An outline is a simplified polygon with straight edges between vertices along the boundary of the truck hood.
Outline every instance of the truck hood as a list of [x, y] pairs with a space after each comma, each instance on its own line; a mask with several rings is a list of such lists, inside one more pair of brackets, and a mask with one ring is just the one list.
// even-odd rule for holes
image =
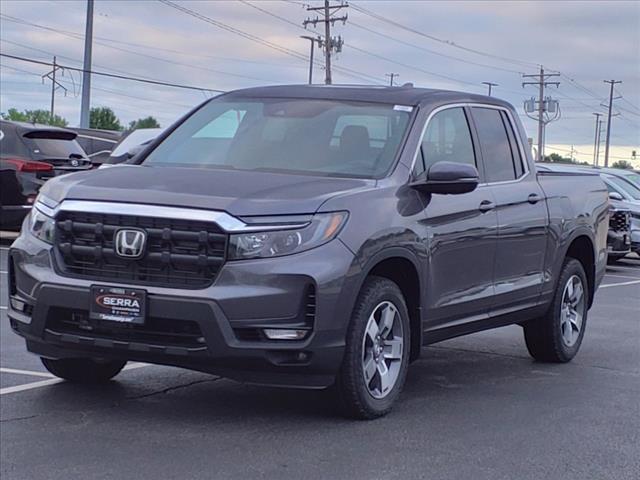
[[331, 197], [356, 190], [374, 188], [375, 180], [349, 179], [249, 171], [162, 167], [152, 167], [124, 165], [61, 176], [46, 183], [40, 192], [55, 201], [72, 200], [106, 201], [197, 208], [224, 211], [236, 216], [307, 214], [316, 212], [323, 203]]

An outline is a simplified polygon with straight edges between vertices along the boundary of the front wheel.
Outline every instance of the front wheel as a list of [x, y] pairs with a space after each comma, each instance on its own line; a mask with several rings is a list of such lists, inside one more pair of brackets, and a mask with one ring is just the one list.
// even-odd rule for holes
[[586, 328], [589, 299], [589, 291], [585, 273], [581, 263], [577, 259], [567, 258], [563, 266], [552, 303], [548, 311], [544, 317], [530, 321], [524, 325], [524, 334], [527, 348], [532, 357], [538, 361], [563, 363], [571, 360], [577, 353], [581, 345]]
[[42, 363], [48, 371], [57, 377], [73, 382], [80, 383], [103, 383], [108, 381], [119, 373], [123, 369], [127, 362], [126, 361], [106, 360], [87, 358], [77, 358], [53, 359], [41, 358]]
[[401, 291], [395, 283], [385, 278], [377, 277], [369, 277], [366, 281], [358, 297], [347, 333], [345, 352], [343, 361], [336, 385], [343, 412], [349, 417], [359, 419], [370, 419], [384, 415], [389, 412], [400, 393], [405, 381], [409, 362], [410, 328], [408, 311]]

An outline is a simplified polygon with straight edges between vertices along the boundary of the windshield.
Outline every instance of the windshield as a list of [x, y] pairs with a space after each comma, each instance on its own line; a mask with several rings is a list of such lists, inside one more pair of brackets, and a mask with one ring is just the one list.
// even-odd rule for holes
[[72, 154], [75, 156], [86, 157], [86, 155], [79, 144], [76, 140], [70, 140], [43, 138], [24, 138], [24, 142], [33, 154], [40, 158], [63, 159], [68, 159]]
[[323, 100], [289, 99], [243, 99], [239, 101], [221, 99], [210, 102], [189, 118], [165, 139], [144, 161], [144, 165], [235, 169], [374, 178], [383, 176], [391, 167], [408, 124], [410, 108], [396, 109], [391, 105]]
[[621, 174], [625, 179], [634, 184], [635, 187], [640, 188], [640, 174], [633, 172], [623, 172], [625, 173], [621, 173]]
[[632, 184], [622, 179], [618, 178], [614, 176], [607, 176], [608, 180], [617, 187], [617, 189], [621, 190], [624, 195], [623, 196], [629, 197], [635, 200], [640, 200], [640, 189], [637, 188]]

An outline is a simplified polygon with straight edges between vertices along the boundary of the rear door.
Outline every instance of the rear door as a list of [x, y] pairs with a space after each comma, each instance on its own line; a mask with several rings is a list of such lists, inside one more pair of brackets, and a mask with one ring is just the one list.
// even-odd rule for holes
[[[472, 192], [456, 195], [425, 195], [425, 217], [423, 222], [428, 255], [426, 278], [426, 298], [425, 325], [427, 329], [453, 327], [458, 323], [487, 318], [493, 295], [493, 271], [496, 252], [497, 219], [491, 189], [479, 188]], [[468, 110], [462, 106], [447, 106], [432, 114], [426, 127], [416, 161], [414, 175], [420, 174], [436, 162], [445, 161], [471, 164], [477, 167], [483, 182], [483, 171], [477, 147], [474, 143]]]
[[498, 226], [497, 247], [494, 274], [495, 296], [491, 314], [496, 315], [534, 305], [541, 292], [544, 276], [544, 263], [547, 238], [548, 216], [544, 194], [537, 180], [535, 172], [530, 173], [523, 145], [510, 112], [506, 109], [492, 106], [473, 106], [471, 110], [480, 145], [486, 177], [486, 185], [495, 197]]

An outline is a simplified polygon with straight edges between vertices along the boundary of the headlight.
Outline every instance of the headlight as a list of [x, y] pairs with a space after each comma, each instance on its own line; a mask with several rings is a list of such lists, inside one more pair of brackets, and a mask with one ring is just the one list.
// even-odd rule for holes
[[275, 257], [297, 253], [317, 247], [326, 243], [335, 238], [346, 221], [348, 216], [347, 212], [334, 212], [314, 215], [308, 225], [297, 229], [254, 232], [250, 233], [234, 234], [230, 235], [229, 259], [234, 260], [242, 259]]
[[53, 244], [55, 228], [55, 223], [54, 219], [46, 215], [34, 207], [30, 212], [29, 223], [29, 232], [39, 239], [49, 244]]

